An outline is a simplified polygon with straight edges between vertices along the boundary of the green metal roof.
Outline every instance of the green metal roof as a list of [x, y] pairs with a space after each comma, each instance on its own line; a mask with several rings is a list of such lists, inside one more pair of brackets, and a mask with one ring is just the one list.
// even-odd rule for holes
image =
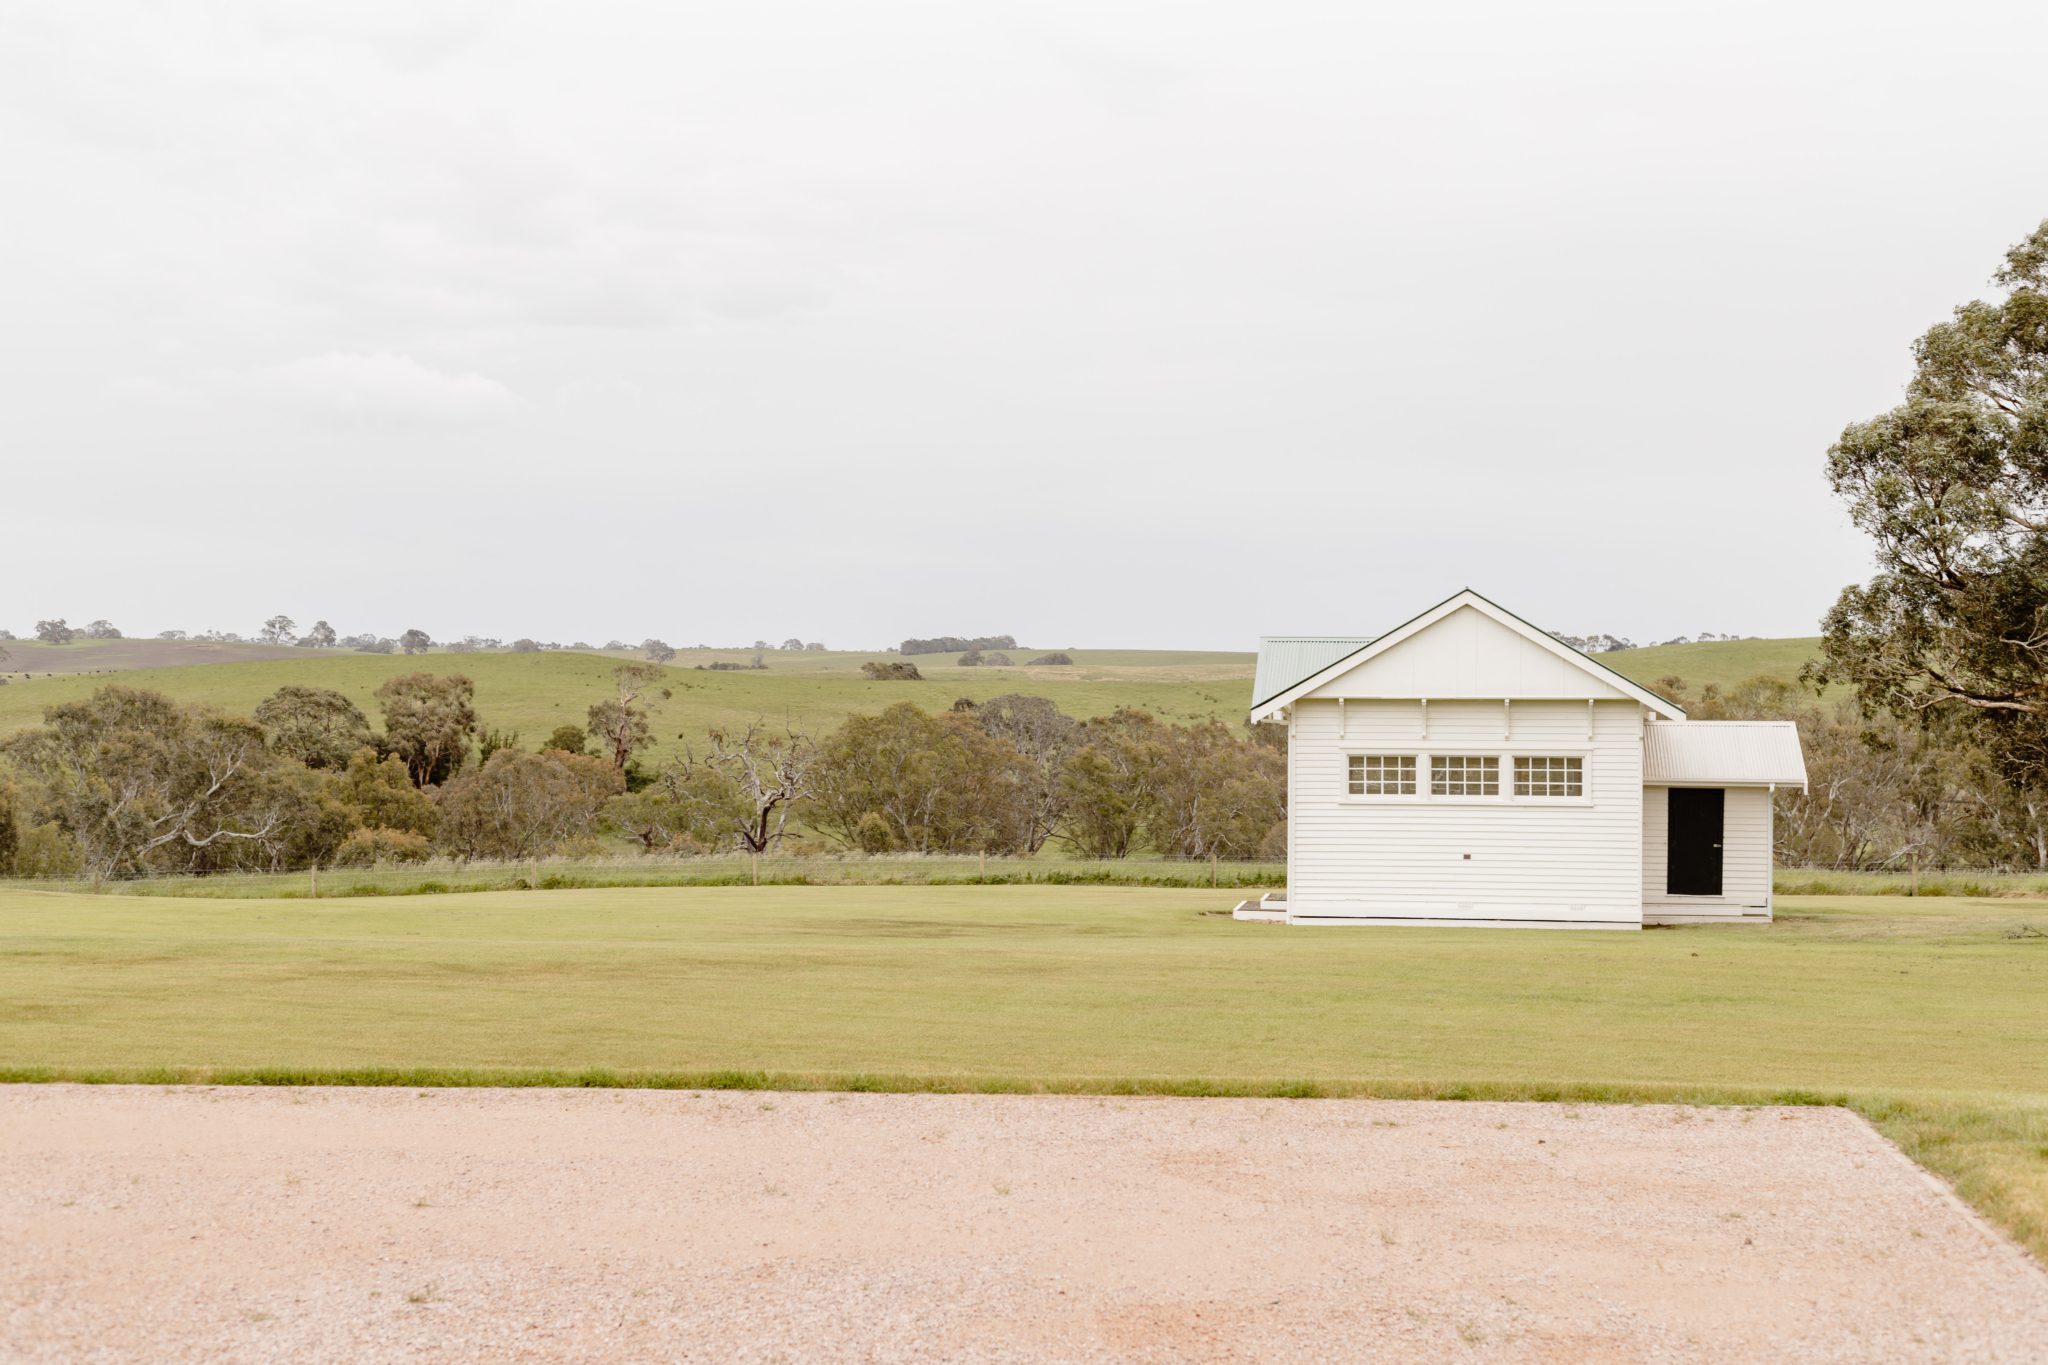
[[1279, 636], [1261, 638], [1255, 674], [1253, 709], [1371, 643], [1375, 636]]

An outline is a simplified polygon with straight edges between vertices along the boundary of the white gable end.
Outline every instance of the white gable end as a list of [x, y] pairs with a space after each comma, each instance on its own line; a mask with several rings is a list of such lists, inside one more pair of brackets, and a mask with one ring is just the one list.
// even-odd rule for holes
[[1468, 604], [1430, 623], [1412, 635], [1323, 682], [1305, 695], [1312, 699], [1381, 698], [1561, 700], [1628, 700], [1630, 696], [1570, 657], [1564, 657]]

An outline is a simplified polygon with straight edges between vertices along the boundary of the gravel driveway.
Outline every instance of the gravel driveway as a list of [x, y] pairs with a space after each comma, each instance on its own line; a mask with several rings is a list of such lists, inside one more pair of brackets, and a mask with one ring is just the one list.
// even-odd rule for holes
[[0, 1357], [12, 1360], [677, 1359], [727, 1360], [1948, 1359], [2048, 1359], [2048, 1276], [1846, 1111], [1458, 1103], [491, 1090], [182, 1089], [0, 1086]]

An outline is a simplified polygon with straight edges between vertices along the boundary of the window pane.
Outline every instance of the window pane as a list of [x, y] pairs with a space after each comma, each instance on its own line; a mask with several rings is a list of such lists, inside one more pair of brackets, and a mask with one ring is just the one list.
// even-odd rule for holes
[[1465, 796], [1497, 796], [1499, 792], [1499, 762], [1496, 757], [1485, 755], [1432, 755], [1431, 766], [1432, 778], [1431, 795], [1456, 797]]
[[1514, 760], [1514, 791], [1516, 795], [1543, 798], [1579, 797], [1583, 795], [1583, 758], [1575, 756], [1517, 756]]
[[1349, 755], [1348, 759], [1349, 789], [1352, 795], [1414, 795], [1416, 790], [1416, 758], [1411, 755]]

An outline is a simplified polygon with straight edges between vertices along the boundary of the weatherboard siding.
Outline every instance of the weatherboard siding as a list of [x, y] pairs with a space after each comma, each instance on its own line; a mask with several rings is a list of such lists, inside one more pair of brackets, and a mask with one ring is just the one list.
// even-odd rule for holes
[[[1643, 882], [1642, 707], [1629, 700], [1565, 701], [1433, 700], [1427, 708], [1427, 735], [1419, 700], [1304, 700], [1294, 706], [1290, 758], [1290, 840], [1289, 911], [1292, 918], [1477, 920], [1635, 925], [1641, 923]], [[1586, 757], [1587, 801], [1511, 799], [1495, 803], [1427, 798], [1354, 798], [1347, 795], [1347, 755], [1367, 753], [1579, 753]], [[1502, 790], [1511, 790], [1511, 768], [1503, 761]]]
[[1723, 842], [1723, 893], [1720, 897], [1672, 896], [1667, 892], [1668, 786], [1646, 787], [1643, 794], [1643, 895], [1647, 916], [1659, 920], [1768, 915], [1771, 904], [1773, 862], [1772, 795], [1766, 787], [1725, 787]]

